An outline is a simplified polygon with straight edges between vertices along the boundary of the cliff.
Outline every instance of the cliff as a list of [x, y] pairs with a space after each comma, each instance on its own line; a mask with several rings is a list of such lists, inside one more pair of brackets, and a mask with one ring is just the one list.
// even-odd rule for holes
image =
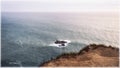
[[119, 48], [114, 47], [110, 46], [106, 46], [102, 44], [97, 45], [95, 44], [91, 44], [85, 47], [77, 53], [66, 53], [59, 56], [55, 59], [51, 60], [40, 65], [40, 66], [44, 67], [48, 67], [46, 66], [51, 67], [66, 66], [76, 66], [74, 67], [78, 66], [85, 67], [91, 66], [89, 67], [112, 67], [110, 66], [114, 67], [118, 67], [119, 65]]

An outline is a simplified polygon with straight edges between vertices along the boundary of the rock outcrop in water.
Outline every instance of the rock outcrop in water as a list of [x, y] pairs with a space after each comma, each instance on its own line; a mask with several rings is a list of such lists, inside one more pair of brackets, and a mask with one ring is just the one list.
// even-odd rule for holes
[[47, 67], [47, 66], [49, 67], [64, 66], [80, 66], [84, 67], [82, 66], [86, 67], [90, 66], [91, 67], [98, 67], [96, 66], [101, 67], [118, 67], [119, 65], [119, 48], [114, 47], [110, 46], [106, 46], [102, 44], [97, 45], [95, 44], [91, 44], [85, 47], [77, 53], [66, 53], [59, 56], [55, 59], [51, 60], [40, 65], [40, 66]]

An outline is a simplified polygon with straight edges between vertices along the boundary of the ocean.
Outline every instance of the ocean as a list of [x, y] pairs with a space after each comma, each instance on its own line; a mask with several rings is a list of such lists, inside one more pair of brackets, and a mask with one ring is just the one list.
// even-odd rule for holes
[[[53, 59], [58, 56], [64, 53], [74, 52], [78, 52], [84, 47], [90, 44], [94, 44], [93, 43], [97, 44], [101, 44], [110, 45], [116, 47], [120, 46], [119, 45], [119, 24], [118, 13], [106, 12], [90, 12], [82, 13], [75, 12], [77, 13], [71, 12], [25, 12], [2, 12], [1, 21], [1, 62], [2, 66], [6, 67], [10, 66], [17, 67], [37, 67], [41, 64], [49, 60]], [[72, 41], [66, 47], [62, 48], [57, 47], [49, 46], [50, 44], [56, 42], [54, 41], [58, 39], [68, 40]]]

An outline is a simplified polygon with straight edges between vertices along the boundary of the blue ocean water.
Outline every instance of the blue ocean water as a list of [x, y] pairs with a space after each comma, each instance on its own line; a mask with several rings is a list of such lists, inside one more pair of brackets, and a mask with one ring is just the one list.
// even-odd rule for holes
[[[76, 52], [78, 52], [80, 49], [89, 44], [95, 43], [98, 44], [102, 44], [111, 45], [117, 47], [118, 47], [119, 43], [119, 28], [118, 24], [119, 24], [118, 18], [118, 14], [116, 13], [56, 13], [58, 12], [51, 13], [53, 12], [49, 13], [27, 12], [3, 12], [2, 14], [1, 33], [1, 56], [2, 66], [33, 66], [37, 67], [38, 66], [42, 63], [49, 60], [54, 58], [59, 55], [63, 53]], [[66, 39], [71, 41], [71, 42], [68, 46], [64, 48], [60, 48], [48, 46], [52, 43], [57, 39]]]

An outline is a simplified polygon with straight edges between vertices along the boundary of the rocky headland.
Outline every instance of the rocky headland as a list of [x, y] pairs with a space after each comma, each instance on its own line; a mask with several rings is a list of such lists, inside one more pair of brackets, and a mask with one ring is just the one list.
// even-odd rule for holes
[[40, 65], [40, 66], [45, 67], [62, 67], [60, 66], [64, 67], [65, 66], [70, 67], [74, 66], [75, 67], [119, 67], [119, 48], [110, 46], [106, 46], [102, 44], [97, 44], [99, 45], [95, 44], [91, 44], [85, 47], [77, 53], [65, 53], [61, 55], [56, 58], [46, 62]]

